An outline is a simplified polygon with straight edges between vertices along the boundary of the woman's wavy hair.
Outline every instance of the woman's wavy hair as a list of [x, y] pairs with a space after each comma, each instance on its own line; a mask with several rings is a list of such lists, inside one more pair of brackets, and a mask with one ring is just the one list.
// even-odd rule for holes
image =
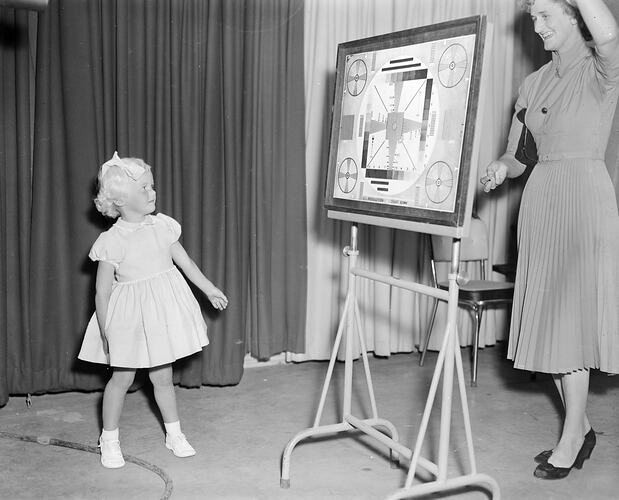
[[[565, 0], [549, 0], [560, 5], [563, 9], [566, 14], [575, 19], [576, 19], [583, 38], [588, 42], [592, 41], [593, 38], [583, 19], [579, 9], [575, 7], [570, 4]], [[518, 0], [524, 10], [530, 12], [531, 7], [535, 2], [535, 0]]]
[[[121, 167], [112, 165], [108, 169], [103, 176], [101, 167], [97, 176], [98, 184], [98, 192], [94, 202], [96, 209], [105, 216], [112, 218], [116, 218], [121, 216], [116, 204], [116, 200], [122, 200], [127, 194], [127, 186], [132, 180]], [[130, 161], [142, 167], [147, 171], [151, 171], [151, 167], [140, 158], [123, 158], [124, 161]]]

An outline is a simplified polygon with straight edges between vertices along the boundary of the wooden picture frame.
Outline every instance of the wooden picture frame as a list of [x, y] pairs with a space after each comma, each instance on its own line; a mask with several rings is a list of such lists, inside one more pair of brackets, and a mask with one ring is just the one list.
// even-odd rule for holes
[[346, 220], [459, 237], [467, 232], [475, 188], [476, 165], [472, 165], [477, 146], [475, 128], [478, 112], [486, 32], [486, 18], [480, 15], [343, 43], [338, 46], [334, 104], [332, 117], [325, 203], [329, 217]]

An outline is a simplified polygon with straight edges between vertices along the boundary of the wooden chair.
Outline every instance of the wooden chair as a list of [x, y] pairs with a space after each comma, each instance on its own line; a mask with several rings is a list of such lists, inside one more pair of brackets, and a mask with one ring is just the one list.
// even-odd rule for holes
[[[474, 316], [474, 343], [472, 347], [473, 364], [471, 378], [471, 387], [477, 386], [478, 351], [480, 330], [483, 312], [486, 307], [492, 305], [511, 304], [513, 296], [513, 283], [499, 281], [485, 280], [489, 251], [488, 237], [486, 227], [482, 220], [478, 218], [472, 218], [469, 238], [461, 238], [460, 251], [460, 262], [470, 262], [475, 261], [481, 263], [481, 279], [469, 281], [460, 285], [459, 292], [459, 305], [470, 309]], [[448, 281], [438, 282], [435, 262], [451, 262], [452, 238], [432, 235], [431, 239], [432, 243], [432, 252], [431, 263], [434, 286], [447, 290], [449, 286]], [[426, 335], [421, 354], [420, 367], [423, 365], [433, 326], [438, 306], [438, 298], [435, 302], [428, 331]]]

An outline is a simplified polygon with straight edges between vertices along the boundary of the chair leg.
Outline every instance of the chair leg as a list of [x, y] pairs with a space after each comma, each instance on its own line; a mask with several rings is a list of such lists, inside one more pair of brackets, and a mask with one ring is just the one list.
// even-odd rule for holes
[[476, 308], [474, 311], [475, 317], [475, 321], [474, 342], [472, 348], [473, 359], [473, 363], [471, 381], [471, 387], [477, 387], [478, 356], [479, 342], [481, 323], [482, 318], [483, 310], [482, 308]]
[[423, 366], [428, 345], [429, 345], [430, 338], [432, 331], [435, 318], [437, 311], [439, 300], [435, 298], [433, 309], [429, 326], [427, 333], [425, 337], [420, 360], [419, 362], [419, 366]]

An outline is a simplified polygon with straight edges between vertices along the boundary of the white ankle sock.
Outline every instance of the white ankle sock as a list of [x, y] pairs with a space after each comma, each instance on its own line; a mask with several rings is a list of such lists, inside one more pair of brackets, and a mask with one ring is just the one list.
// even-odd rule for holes
[[176, 422], [165, 423], [164, 421], [164, 425], [167, 433], [174, 436], [179, 436], [177, 435], [183, 434], [182, 433], [180, 425], [180, 421], [174, 421]]
[[119, 429], [118, 428], [109, 431], [104, 429], [103, 428], [101, 436], [101, 440], [106, 441], [115, 441], [119, 440]]

